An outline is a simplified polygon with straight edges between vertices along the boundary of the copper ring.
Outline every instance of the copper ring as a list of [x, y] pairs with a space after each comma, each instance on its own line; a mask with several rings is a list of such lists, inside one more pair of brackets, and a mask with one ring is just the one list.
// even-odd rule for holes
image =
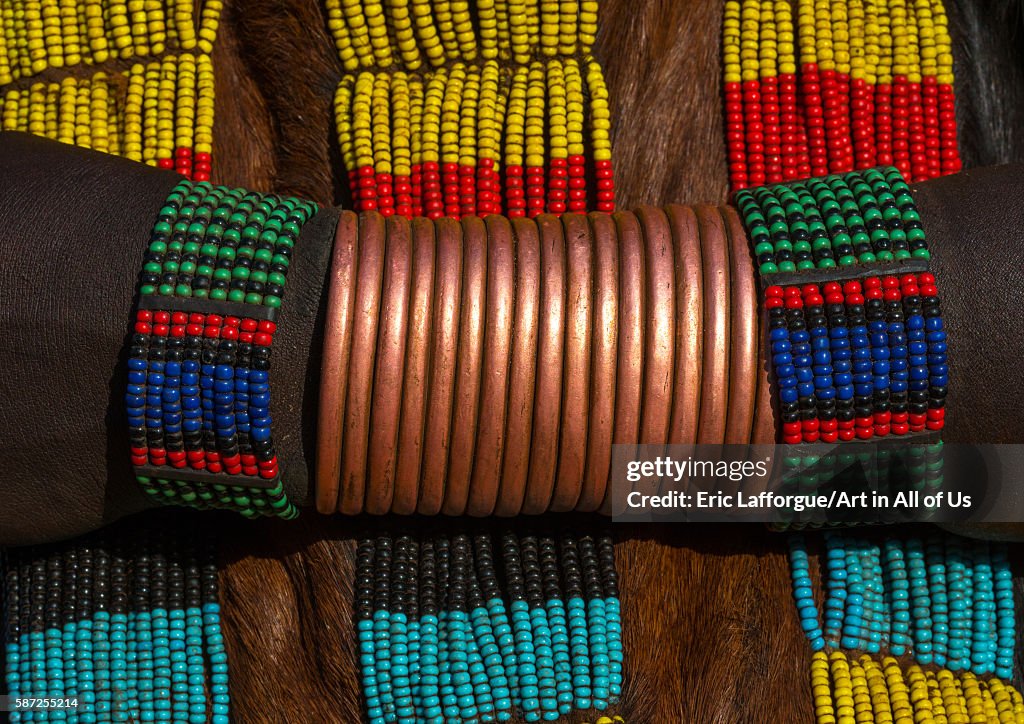
[[625, 212], [615, 212], [614, 217], [619, 237], [619, 336], [616, 381], [616, 399], [613, 440], [617, 444], [636, 445], [639, 440], [643, 383], [645, 323], [645, 271], [643, 241], [639, 224], [635, 215]]
[[703, 327], [704, 321], [703, 302], [703, 270], [700, 237], [696, 216], [691, 207], [674, 204], [666, 207], [676, 252], [676, 301], [677, 307], [675, 337], [676, 343], [676, 355], [673, 408], [669, 443], [674, 444], [691, 444], [696, 443], [701, 402], [701, 387], [703, 360]]
[[343, 456], [340, 495], [340, 513], [357, 514], [363, 512], [366, 489], [366, 464], [372, 388], [385, 253], [385, 219], [375, 212], [364, 212], [359, 219], [360, 243], [354, 326], [349, 371], [349, 385], [345, 411], [345, 426], [342, 446]]
[[495, 511], [498, 516], [518, 515], [522, 508], [526, 490], [533, 415], [538, 353], [537, 348], [541, 290], [540, 241], [537, 225], [523, 217], [511, 220], [516, 242], [516, 295], [509, 378], [509, 395], [506, 419], [505, 448], [499, 495]]
[[435, 251], [434, 225], [423, 216], [412, 219], [412, 284], [402, 397], [398, 447], [398, 455], [392, 512], [398, 514], [411, 514], [416, 511], [419, 495], [419, 477], [422, 460], [427, 410], [429, 365], [434, 279]]
[[618, 299], [619, 277], [618, 242], [614, 221], [607, 214], [591, 213], [588, 218], [594, 241], [594, 288], [589, 427], [587, 437], [587, 453], [583, 484], [576, 510], [590, 513], [601, 507], [606, 498], [611, 467], [611, 448], [615, 414], [616, 365], [618, 342]]
[[675, 265], [673, 244], [667, 217], [662, 209], [649, 206], [641, 206], [636, 213], [644, 234], [646, 274], [646, 299], [647, 323], [641, 429], [639, 440], [642, 444], [662, 445], [668, 441], [673, 400], [675, 324]]
[[716, 207], [705, 205], [694, 206], [700, 231], [703, 266], [704, 298], [704, 340], [700, 418], [697, 439], [698, 444], [721, 444], [724, 440], [728, 403], [730, 301], [728, 243], [723, 220]]
[[355, 301], [355, 285], [354, 280], [358, 250], [358, 219], [355, 213], [344, 211], [340, 214], [336, 229], [331, 262], [324, 333], [318, 409], [316, 472], [316, 506], [319, 513], [333, 513], [337, 511], [341, 463], [342, 427], [349, 372], [348, 368], [352, 339], [353, 308]]
[[473, 516], [487, 516], [493, 513], [497, 502], [505, 445], [505, 433], [508, 397], [511, 339], [515, 309], [515, 257], [511, 225], [507, 218], [491, 214], [485, 220], [488, 259], [487, 282], [486, 332], [483, 362], [483, 378], [475, 454], [467, 513]]
[[731, 308], [730, 381], [729, 404], [725, 437], [726, 444], [749, 444], [752, 429], [757, 385], [758, 319], [759, 314], [752, 258], [743, 225], [734, 208], [722, 206], [720, 210], [730, 242], [731, 287], [732, 291]]
[[452, 219], [444, 218], [433, 222], [437, 245], [436, 266], [433, 295], [433, 320], [431, 340], [428, 405], [419, 498], [417, 512], [427, 515], [437, 515], [443, 507], [450, 444], [459, 333], [459, 312], [461, 308], [463, 261], [462, 226]]
[[391, 214], [385, 223], [387, 233], [381, 314], [372, 401], [367, 494], [365, 508], [368, 513], [379, 515], [390, 511], [393, 499], [398, 449], [398, 437], [402, 399], [402, 386], [405, 361], [412, 266], [411, 229], [409, 219]]
[[534, 417], [530, 449], [528, 481], [522, 512], [526, 514], [540, 514], [548, 509], [552, 497], [557, 466], [564, 352], [564, 334], [566, 319], [566, 294], [567, 278], [565, 242], [561, 224], [555, 217], [544, 215], [535, 220], [540, 232], [542, 296], [537, 361], [537, 375], [534, 399]]
[[479, 410], [487, 296], [487, 236], [483, 221], [478, 217], [467, 217], [462, 220], [464, 249], [463, 285], [452, 431], [445, 498], [442, 510], [446, 515], [460, 515], [465, 514], [469, 493]]
[[564, 351], [560, 445], [555, 485], [550, 508], [551, 512], [566, 512], [574, 509], [580, 497], [586, 461], [589, 404], [593, 281], [593, 242], [589, 223], [583, 215], [565, 214], [561, 218], [567, 253], [568, 278]]

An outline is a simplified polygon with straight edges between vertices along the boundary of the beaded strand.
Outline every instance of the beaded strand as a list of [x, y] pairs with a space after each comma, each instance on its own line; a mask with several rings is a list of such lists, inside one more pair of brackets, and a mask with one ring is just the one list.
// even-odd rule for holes
[[816, 720], [820, 724], [833, 724], [838, 721], [854, 721], [867, 724], [890, 722], [901, 724], [934, 724], [957, 721], [1024, 722], [1024, 701], [1018, 691], [997, 678], [983, 680], [968, 672], [957, 675], [944, 668], [937, 672], [914, 665], [904, 672], [896, 658], [884, 657], [880, 663], [865, 653], [855, 660], [840, 651], [828, 653], [817, 651], [812, 658], [810, 676]]
[[878, 165], [895, 165], [907, 180], [919, 181], [960, 170], [956, 137], [951, 46], [942, 0], [798, 0], [795, 33], [789, 4], [775, 0], [729, 0], [725, 6], [722, 29], [725, 129], [732, 190], [801, 178], [846, 172]]
[[220, 630], [216, 570], [209, 534], [195, 532], [187, 545], [178, 545], [149, 523], [146, 527], [132, 526], [130, 540], [125, 529], [101, 532], [70, 542], [8, 551], [3, 562], [6, 683], [8, 694], [77, 700], [78, 707], [60, 711], [11, 713], [12, 722], [60, 720], [79, 723], [145, 721], [228, 723], [227, 664]]
[[[510, 73], [491, 61], [481, 66], [460, 63], [425, 74], [365, 72], [342, 78], [336, 90], [337, 136], [357, 210], [372, 210], [409, 217], [422, 202], [424, 215], [433, 218], [505, 213], [510, 216], [535, 216], [540, 213], [586, 212], [589, 202], [602, 212], [615, 210], [607, 95], [599, 65], [587, 62], [585, 79], [577, 61], [556, 59], [521, 67]], [[591, 172], [597, 177], [596, 190], [588, 195], [586, 178]], [[498, 172], [504, 168], [506, 194], [502, 205]], [[413, 182], [418, 170], [422, 175], [422, 187]], [[396, 186], [401, 185], [403, 198], [399, 204]], [[419, 104], [419, 88], [424, 88], [423, 104]], [[589, 145], [583, 130], [590, 124]], [[589, 95], [589, 115], [585, 99]]]
[[[420, 539], [383, 532], [358, 541], [356, 559], [356, 628], [368, 718], [374, 723], [414, 718], [425, 721], [508, 721], [516, 713], [527, 721], [553, 721], [577, 708], [606, 708], [621, 695], [622, 655], [617, 583], [610, 537], [570, 536], [550, 537], [480, 530], [472, 533], [430, 533]], [[619, 723], [621, 718], [600, 717], [598, 722]]]
[[826, 593], [822, 628], [811, 583], [808, 552], [803, 536], [796, 534], [790, 537], [790, 558], [793, 575], [793, 593], [803, 628], [816, 652], [835, 647], [877, 654], [884, 648], [895, 657], [911, 653], [921, 665], [935, 664], [954, 672], [965, 671], [1007, 679], [1013, 675], [1013, 643], [1016, 631], [1010, 569], [1005, 544], [966, 540], [946, 533], [925, 539], [890, 537], [880, 546], [869, 540], [831, 532], [826, 534], [822, 583]]

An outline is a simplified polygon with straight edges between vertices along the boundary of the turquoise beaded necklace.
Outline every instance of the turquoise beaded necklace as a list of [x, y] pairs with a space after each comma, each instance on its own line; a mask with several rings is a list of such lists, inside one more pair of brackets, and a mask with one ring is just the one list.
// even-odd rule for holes
[[217, 599], [217, 571], [211, 539], [197, 526], [190, 527], [190, 541], [182, 542], [151, 524], [119, 526], [69, 542], [7, 551], [3, 562], [5, 682], [10, 697], [62, 699], [74, 705], [61, 709], [11, 712], [11, 722], [64, 721], [79, 724], [140, 721], [228, 724], [229, 718], [228, 672]]
[[553, 721], [577, 709], [605, 709], [620, 698], [622, 685], [621, 619], [611, 538], [565, 533], [555, 537], [488, 532], [436, 533], [416, 537], [383, 533], [360, 540], [357, 550], [357, 634], [367, 715], [371, 724], [410, 719], [429, 723], [509, 721], [515, 713], [527, 721]]

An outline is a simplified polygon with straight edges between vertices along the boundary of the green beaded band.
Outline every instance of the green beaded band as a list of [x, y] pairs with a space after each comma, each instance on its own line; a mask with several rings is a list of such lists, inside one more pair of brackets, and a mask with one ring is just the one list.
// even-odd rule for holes
[[298, 512], [285, 495], [271, 433], [269, 374], [271, 348], [293, 250], [303, 225], [317, 212], [315, 203], [184, 181], [171, 192], [155, 223], [140, 281], [140, 298], [130, 350], [127, 404], [132, 460], [138, 481], [145, 492], [160, 503], [234, 510], [250, 518], [263, 515], [293, 518]]
[[[866, 273], [865, 265], [893, 264], [893, 269], [871, 268], [870, 272], [923, 270], [930, 256], [920, 218], [906, 183], [897, 168], [887, 167], [737, 192], [735, 201], [751, 237], [760, 273], [766, 278], [776, 274], [828, 270], [827, 279], [848, 278]], [[849, 270], [841, 275], [836, 270]]]

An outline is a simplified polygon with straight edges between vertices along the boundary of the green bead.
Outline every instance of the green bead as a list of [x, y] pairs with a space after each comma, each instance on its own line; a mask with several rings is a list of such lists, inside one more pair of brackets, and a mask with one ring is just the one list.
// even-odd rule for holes
[[794, 262], [790, 261], [783, 261], [778, 264], [779, 271], [784, 272], [788, 272], [795, 271], [796, 269]]
[[781, 240], [777, 242], [776, 241], [774, 247], [775, 251], [794, 251], [794, 244], [787, 240]]
[[267, 275], [266, 272], [260, 271], [251, 271], [250, 274], [249, 279], [256, 282], [261, 283], [265, 283], [267, 279]]
[[164, 261], [163, 266], [163, 270], [168, 273], [177, 273], [179, 265], [178, 262], [170, 261]]
[[148, 285], [142, 285], [140, 289], [140, 295], [152, 295], [156, 293], [156, 287], [153, 285], [146, 284]]
[[287, 268], [290, 264], [290, 260], [287, 256], [280, 254], [274, 254], [272, 261], [273, 264], [282, 266]]
[[144, 265], [143, 269], [146, 273], [151, 274], [159, 274], [163, 272], [163, 268], [161, 263], [155, 262], [148, 262]]
[[192, 293], [191, 286], [186, 284], [178, 284], [175, 288], [175, 295], [181, 297], [191, 297]]
[[808, 252], [812, 251], [812, 247], [810, 243], [806, 241], [800, 241], [793, 244], [793, 252]]
[[228, 243], [232, 243], [236, 245], [241, 242], [241, 237], [240, 232], [236, 229], [228, 229], [224, 231], [223, 240]]
[[216, 280], [230, 281], [232, 277], [232, 270], [225, 268], [218, 268], [214, 270], [213, 277]]
[[894, 257], [891, 251], [883, 250], [885, 251], [880, 251], [876, 254], [878, 261], [882, 262], [886, 262], [893, 261]]
[[[270, 272], [267, 276], [267, 280], [269, 283], [276, 284], [283, 287], [286, 283], [286, 279], [285, 275], [278, 272]], [[761, 253], [769, 253], [772, 251], [770, 248], [765, 252]]]
[[853, 266], [857, 264], [857, 260], [855, 256], [851, 255], [844, 255], [839, 258], [838, 263], [841, 266]]
[[236, 266], [232, 271], [232, 278], [236, 279], [245, 280], [249, 278], [250, 272], [248, 268], [240, 266]]
[[199, 265], [196, 269], [196, 275], [203, 277], [210, 277], [214, 273], [214, 269], [212, 267], [205, 265]]
[[196, 264], [192, 262], [182, 262], [179, 266], [179, 272], [183, 274], [193, 275], [195, 272]]
[[173, 296], [174, 292], [174, 288], [173, 285], [167, 284], [161, 284], [158, 289], [160, 296]]
[[930, 251], [926, 248], [918, 248], [911, 253], [914, 258], [924, 259], [926, 260], [930, 259]]
[[171, 234], [173, 230], [173, 228], [170, 223], [166, 222], [158, 222], [153, 229], [153, 234], [158, 235], [165, 236]]
[[199, 243], [195, 242], [185, 242], [183, 249], [184, 254], [197, 254], [201, 248]]
[[294, 248], [294, 241], [286, 237], [278, 237], [276, 248], [286, 248], [290, 249]]
[[833, 269], [837, 267], [835, 260], [832, 258], [825, 258], [820, 260], [818, 264], [818, 268], [827, 269]]
[[761, 274], [765, 275], [777, 273], [779, 270], [775, 263], [771, 262], [765, 262], [760, 265], [759, 270]]
[[815, 269], [815, 263], [811, 260], [806, 260], [806, 259], [797, 263], [797, 269], [802, 271], [804, 270]]
[[916, 228], [918, 229], [912, 229], [907, 232], [907, 240], [911, 242], [916, 241], [925, 240], [925, 233], [923, 229]]
[[263, 299], [263, 295], [253, 292], [251, 292], [244, 295], [244, 302], [248, 304], [258, 305], [262, 303]]
[[163, 241], [156, 240], [151, 242], [149, 248], [149, 252], [156, 254], [164, 254], [167, 250], [167, 244]]
[[260, 232], [259, 227], [251, 225], [243, 228], [241, 233], [244, 240], [249, 241], [254, 241], [258, 239]]
[[869, 244], [871, 240], [869, 235], [865, 232], [858, 232], [852, 235], [852, 243], [855, 245], [865, 244]]
[[905, 260], [911, 258], [911, 254], [909, 250], [903, 249], [899, 249], [894, 252], [894, 255], [897, 260]]
[[268, 307], [275, 308], [280, 308], [282, 303], [281, 298], [275, 295], [268, 294], [263, 296], [263, 304]]
[[220, 259], [224, 259], [233, 260], [236, 258], [236, 254], [235, 250], [229, 247], [221, 247], [216, 255]]
[[211, 289], [209, 296], [210, 300], [223, 301], [227, 299], [227, 290], [221, 289]]
[[192, 292], [193, 297], [198, 298], [204, 298], [204, 299], [208, 297], [208, 290], [204, 289], [193, 289]]
[[755, 246], [755, 250], [754, 251], [756, 256], [760, 256], [761, 254], [774, 252], [774, 246], [769, 242], [761, 242]]
[[816, 238], [812, 243], [812, 251], [819, 251], [823, 249], [831, 249], [831, 243], [829, 239], [825, 238]]
[[241, 290], [235, 289], [229, 292], [228, 297], [229, 301], [241, 303], [245, 301], [245, 292]]
[[254, 256], [254, 260], [266, 263], [270, 263], [273, 257], [272, 251], [265, 249], [256, 249]]
[[873, 263], [877, 261], [877, 260], [873, 252], [867, 252], [860, 254], [858, 258], [861, 263]]
[[200, 250], [200, 255], [210, 257], [216, 258], [218, 256], [219, 250], [216, 244], [205, 243], [207, 244], [203, 244]]

